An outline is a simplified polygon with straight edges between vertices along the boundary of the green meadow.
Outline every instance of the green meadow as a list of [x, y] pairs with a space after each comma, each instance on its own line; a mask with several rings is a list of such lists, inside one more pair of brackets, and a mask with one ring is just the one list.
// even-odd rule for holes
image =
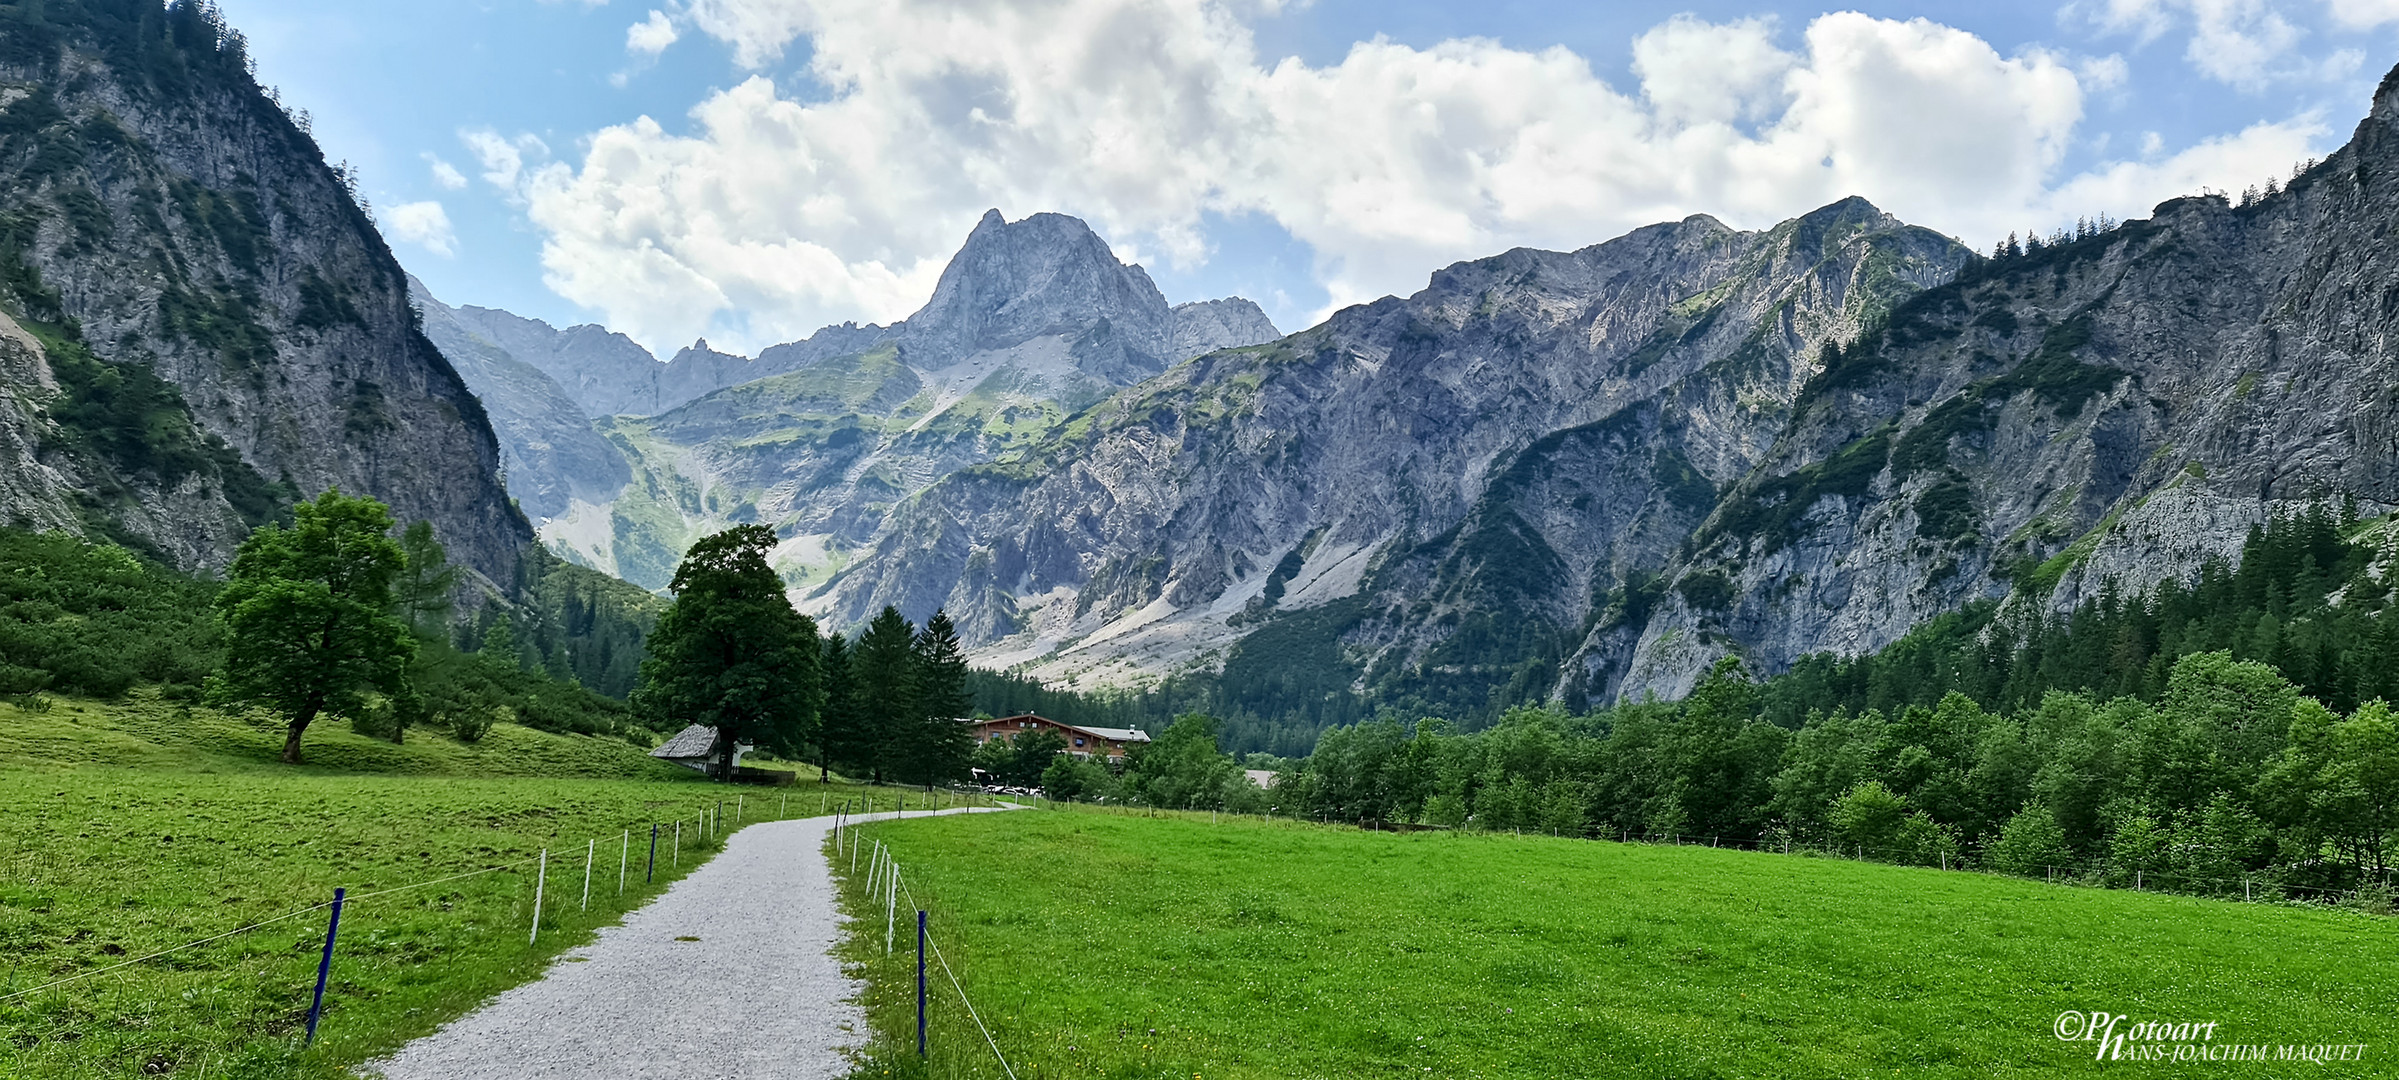
[[[718, 846], [700, 838], [697, 819], [724, 798], [724, 821], [733, 824], [737, 794], [748, 820], [816, 814], [824, 795], [813, 782], [788, 789], [726, 788], [651, 759], [621, 739], [554, 735], [502, 724], [473, 745], [423, 733], [396, 747], [327, 722], [310, 729], [302, 768], [275, 763], [281, 736], [273, 721], [192, 709], [140, 692], [118, 703], [57, 699], [39, 712], [0, 703], [0, 999], [0, 1077], [338, 1077], [521, 982], [694, 867]], [[338, 885], [349, 890], [316, 1046], [301, 1048], [328, 912], [320, 907], [237, 936], [16, 998], [24, 990], [326, 903]], [[539, 941], [529, 941], [540, 850], [550, 851]], [[654, 881], [645, 873], [650, 824], [664, 823]], [[587, 849], [594, 863], [588, 912], [581, 891]]]
[[[929, 910], [933, 936], [1019, 1078], [1317, 1078], [2047, 1076], [2160, 1067], [2236, 1075], [2399, 1075], [2399, 927], [2383, 917], [2297, 905], [2246, 904], [1847, 861], [1723, 850], [1447, 832], [1388, 833], [1196, 815], [1148, 817], [1065, 809], [886, 823], [859, 830], [890, 845], [908, 893]], [[935, 963], [930, 1059], [915, 1060], [913, 932], [903, 911], [898, 953], [883, 954], [883, 907], [860, 888], [864, 870], [845, 884], [845, 903], [861, 918], [845, 948], [867, 978], [876, 1042], [866, 1076], [994, 1077], [1002, 1071]], [[2094, 1062], [2096, 1046], [2055, 1037], [2060, 1013], [2104, 1011], [2140, 1020], [2216, 1022], [2215, 1043], [2366, 1045], [2361, 1060], [2326, 1065]]]

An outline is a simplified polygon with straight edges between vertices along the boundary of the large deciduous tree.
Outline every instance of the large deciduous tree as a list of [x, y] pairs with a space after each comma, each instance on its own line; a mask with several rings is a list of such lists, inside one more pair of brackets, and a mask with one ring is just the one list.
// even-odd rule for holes
[[701, 724], [716, 728], [716, 775], [731, 777], [737, 742], [748, 742], [781, 756], [798, 757], [815, 737], [820, 705], [819, 640], [814, 622], [791, 607], [782, 582], [765, 558], [777, 542], [771, 528], [748, 524], [703, 538], [689, 549], [669, 587], [676, 599], [652, 633], [633, 702], [636, 708], [679, 724]]
[[281, 759], [297, 764], [304, 730], [323, 712], [360, 716], [378, 694], [397, 707], [409, 694], [408, 667], [417, 645], [405, 622], [393, 616], [393, 585], [406, 563], [401, 547], [388, 535], [394, 524], [387, 507], [372, 498], [350, 498], [330, 489], [314, 501], [297, 504], [290, 529], [271, 524], [256, 531], [241, 545], [215, 606], [228, 629], [229, 647], [220, 700], [269, 708], [286, 718], [287, 736]]

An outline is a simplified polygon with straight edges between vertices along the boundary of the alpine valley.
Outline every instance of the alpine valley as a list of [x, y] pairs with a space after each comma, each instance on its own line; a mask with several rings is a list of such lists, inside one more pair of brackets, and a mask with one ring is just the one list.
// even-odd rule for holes
[[841, 324], [745, 358], [697, 342], [663, 362], [623, 335], [442, 302], [402, 272], [342, 170], [250, 76], [238, 36], [178, 8], [93, 3], [81, 22], [19, 18], [0, 39], [0, 171], [14, 196], [0, 212], [0, 520], [117, 539], [189, 570], [221, 569], [248, 528], [329, 485], [383, 499], [403, 521], [425, 520], [494, 593], [520, 592], [548, 552], [657, 591], [695, 539], [738, 522], [772, 526], [776, 565], [802, 607], [836, 630], [858, 627], [888, 604], [915, 621], [946, 609], [979, 663], [1076, 689], [1204, 687], [1222, 711], [1323, 725], [1391, 706], [1472, 723], [1516, 702], [1674, 699], [1727, 656], [1766, 676], [1814, 653], [1863, 654], [1977, 600], [2027, 615], [2195, 574], [2278, 510], [2336, 494], [2379, 508], [2399, 504], [2399, 253], [2399, 73], [2384, 83], [2348, 145], [2253, 199], [2199, 195], [1987, 258], [1854, 197], [1754, 232], [1699, 214], [1566, 253], [1520, 249], [1436, 270], [1423, 291], [1348, 308], [1288, 336], [1239, 297], [1176, 305], [1080, 220], [985, 214], [919, 311], [893, 326]]
[[1724, 656], [1768, 675], [1813, 652], [1867, 653], [1972, 600], [2060, 613], [2109, 586], [2139, 589], [2237, 555], [2246, 532], [2278, 509], [2338, 492], [2375, 506], [2399, 502], [2399, 403], [2388, 337], [2399, 317], [2399, 262], [2382, 239], [2399, 216], [2399, 89], [2388, 80], [2348, 146], [2257, 199], [2177, 198], [2142, 220], [2079, 230], [1990, 258], [1852, 198], [1758, 232], [1695, 215], [1572, 252], [1518, 250], [1436, 271], [1424, 291], [1341, 310], [1321, 325], [1281, 337], [1246, 300], [1171, 307], [1076, 220], [985, 216], [920, 313], [893, 327], [836, 326], [747, 360], [693, 345], [663, 365], [595, 326], [568, 330], [421, 297], [430, 331], [489, 404], [509, 453], [511, 486], [561, 554], [656, 588], [688, 540], [727, 522], [764, 521], [785, 537], [780, 564], [804, 608], [840, 628], [892, 604], [916, 620], [946, 608], [981, 663], [1084, 689], [1207, 683], [1227, 710], [1337, 721], [1389, 704], [1470, 721], [1519, 701], [1677, 698]]

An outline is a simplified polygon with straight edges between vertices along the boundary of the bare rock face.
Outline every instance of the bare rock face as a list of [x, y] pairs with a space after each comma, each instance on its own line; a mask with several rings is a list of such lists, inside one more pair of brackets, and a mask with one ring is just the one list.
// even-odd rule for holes
[[[470, 306], [444, 308], [458, 329], [500, 350], [516, 361], [539, 370], [573, 400], [584, 417], [601, 417], [621, 414], [648, 415], [662, 410], [661, 366], [651, 352], [626, 336], [589, 323], [560, 330], [543, 321], [522, 317], [503, 310]], [[448, 343], [429, 326], [429, 335], [450, 356]], [[419, 289], [420, 301], [440, 302]]]
[[424, 331], [484, 404], [500, 442], [508, 488], [526, 515], [538, 521], [564, 515], [575, 502], [611, 498], [631, 477], [620, 451], [595, 433], [581, 406], [545, 372], [516, 358], [510, 351], [470, 329], [458, 311], [434, 299], [413, 276], [408, 279], [412, 297], [422, 315]]
[[[564, 335], [534, 321], [469, 307], [459, 319], [518, 357], [532, 356], [596, 412], [595, 432], [631, 470], [602, 496], [568, 473], [568, 460], [535, 447], [531, 428], [512, 461], [511, 488], [536, 516], [544, 537], [569, 556], [649, 587], [662, 586], [691, 539], [734, 523], [771, 522], [787, 540], [776, 559], [789, 580], [812, 587], [874, 537], [891, 508], [956, 470], [1008, 458], [1091, 404], [1202, 352], [1268, 341], [1279, 335], [1260, 309], [1243, 299], [1170, 307], [1141, 268], [1125, 264], [1081, 220], [1048, 213], [1009, 223], [994, 210], [974, 228], [921, 311], [890, 327], [843, 324], [764, 351], [753, 360], [694, 345], [664, 364], [632, 365], [568, 348]], [[504, 436], [516, 441], [508, 409], [495, 405]], [[463, 370], [479, 370], [472, 358], [452, 352]], [[552, 432], [541, 445], [564, 447], [564, 435]], [[612, 380], [639, 390], [620, 395], [607, 387]]]
[[1239, 297], [1221, 299], [1180, 304], [1172, 307], [1172, 339], [1169, 352], [1178, 361], [1221, 349], [1264, 343], [1283, 336], [1256, 302]]
[[2369, 506], [2399, 506], [2399, 370], [2389, 344], [2399, 323], [2399, 255], [2380, 239], [2399, 219], [2399, 71], [2348, 147], [2252, 203], [2178, 198], [2145, 219], [1990, 261], [1851, 199], [1757, 234], [1694, 217], [1572, 253], [1518, 251], [1441, 270], [1418, 295], [1369, 303], [1265, 347], [1214, 353], [1126, 389], [1013, 456], [955, 473], [895, 509], [871, 547], [807, 600], [838, 624], [893, 603], [915, 618], [946, 607], [983, 660], [1091, 687], [1211, 670], [1233, 705], [1286, 716], [1357, 698], [1465, 720], [1526, 698], [1583, 702], [1680, 696], [1724, 656], [1771, 675], [1811, 652], [1868, 652], [1971, 600], [2003, 600], [2003, 618], [2064, 611], [2107, 588], [2142, 589], [2237, 555], [2250, 526], [2294, 505], [2343, 493]]
[[9, 465], [0, 471], [0, 522], [41, 531], [82, 532], [82, 520], [74, 495], [79, 483], [66, 461], [42, 459], [48, 426], [43, 418], [44, 409], [57, 398], [60, 390], [40, 343], [12, 319], [0, 313], [0, 459]]
[[[0, 259], [8, 301], [37, 333], [53, 335], [73, 356], [49, 357], [63, 387], [45, 437], [100, 489], [84, 512], [190, 566], [221, 566], [244, 531], [283, 501], [334, 487], [383, 499], [401, 520], [430, 520], [456, 560], [508, 588], [531, 532], [500, 486], [499, 451], [481, 405], [418, 329], [401, 271], [369, 219], [310, 138], [249, 78], [239, 39], [201, 4], [118, 19], [100, 7], [13, 12], [0, 25], [1, 172], [11, 193]], [[165, 384], [134, 402], [108, 387], [149, 385], [151, 375]]]
[[1380, 683], [1442, 710], [1532, 673], [1545, 693], [1568, 642], [1612, 607], [1615, 584], [1657, 575], [1718, 498], [1771, 451], [1822, 342], [1851, 339], [1913, 293], [1948, 279], [1969, 256], [1953, 243], [1853, 199], [1763, 232], [1739, 232], [1705, 217], [1648, 228], [1579, 252], [1516, 251], [1439, 271], [1423, 293], [1344, 310], [1324, 325], [1263, 346], [1211, 353], [1120, 393], [1017, 457], [958, 472], [900, 507], [870, 551], [807, 601], [839, 625], [891, 603], [916, 618], [946, 607], [989, 663], [1029, 662], [1041, 674], [1106, 684], [1219, 665], [1230, 682], [1256, 673], [1338, 691]]
[[2146, 220], [2015, 258], [1977, 264], [1950, 284], [1917, 297], [1804, 390], [1776, 446], [1728, 496], [1663, 576], [1710, 586], [1665, 592], [1650, 618], [1598, 627], [1575, 646], [1564, 675], [1616, 696], [1679, 695], [1714, 657], [1739, 654], [1757, 671], [1774, 672], [1805, 652], [1877, 650], [1922, 620], [1977, 598], [2006, 598], [2004, 612], [2064, 611], [2110, 586], [2133, 591], [2193, 576], [2207, 559], [2236, 560], [2249, 526], [2313, 499], [2347, 495], [2373, 507], [2399, 503], [2399, 373], [2389, 342], [2399, 319], [2399, 256], [2380, 240], [2399, 215], [2399, 75], [2394, 72], [2348, 146], [2256, 201], [2236, 206], [2219, 196], [2170, 200]]
[[[930, 370], [943, 368], [976, 351], [1009, 349], [1039, 337], [1077, 335], [1104, 323], [1129, 356], [1122, 361], [1149, 374], [1164, 367], [1174, 333], [1171, 311], [1144, 271], [1118, 262], [1107, 245], [1080, 220], [1056, 214], [1037, 214], [1011, 225], [995, 210], [986, 213], [943, 273], [929, 302], [906, 322], [903, 352], [914, 366]], [[1139, 380], [1117, 374], [1108, 380], [1122, 385]]]

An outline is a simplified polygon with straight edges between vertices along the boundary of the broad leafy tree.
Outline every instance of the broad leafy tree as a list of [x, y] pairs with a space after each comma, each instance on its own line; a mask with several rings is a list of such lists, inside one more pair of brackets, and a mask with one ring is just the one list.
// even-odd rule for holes
[[746, 524], [702, 539], [690, 548], [669, 586], [676, 599], [651, 636], [633, 703], [638, 710], [679, 725], [700, 724], [716, 728], [716, 774], [731, 777], [736, 743], [747, 742], [785, 757], [798, 757], [816, 736], [820, 694], [818, 634], [812, 621], [792, 608], [782, 582], [765, 558], [777, 541], [770, 528]]
[[1217, 751], [1217, 721], [1205, 715], [1187, 714], [1177, 719], [1152, 743], [1132, 748], [1125, 784], [1151, 805], [1175, 809], [1213, 808], [1219, 804], [1227, 779], [1238, 770], [1233, 761]]
[[393, 616], [393, 585], [406, 563], [401, 547], [388, 535], [394, 525], [387, 507], [372, 498], [350, 498], [330, 489], [314, 501], [297, 504], [290, 529], [271, 524], [254, 532], [240, 547], [215, 606], [227, 626], [229, 643], [221, 700], [270, 708], [287, 719], [283, 761], [299, 763], [302, 734], [319, 715], [328, 712], [356, 716], [373, 707], [378, 696], [394, 707], [409, 694], [408, 667], [417, 645], [404, 621]]

